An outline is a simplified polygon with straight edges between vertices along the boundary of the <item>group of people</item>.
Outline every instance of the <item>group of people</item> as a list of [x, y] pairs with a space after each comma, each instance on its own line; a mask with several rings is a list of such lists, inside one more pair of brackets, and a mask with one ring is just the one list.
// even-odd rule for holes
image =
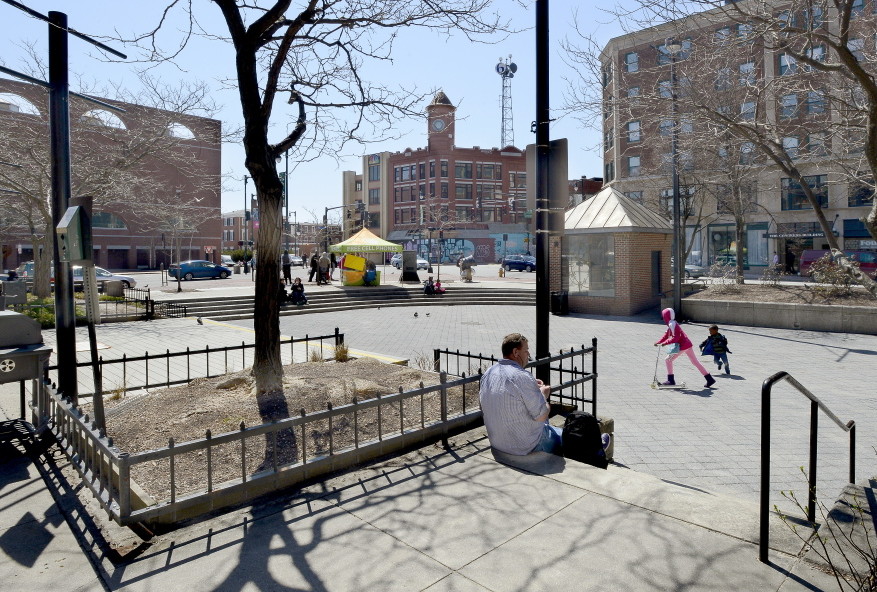
[[310, 262], [310, 271], [308, 281], [313, 282], [315, 276], [317, 280], [317, 285], [322, 285], [331, 282], [334, 278], [334, 270], [339, 266], [334, 252], [330, 254], [325, 252], [321, 254], [315, 252], [311, 255]]
[[[684, 353], [706, 381], [704, 388], [710, 388], [716, 381], [709, 371], [700, 363], [693, 351], [693, 344], [675, 319], [675, 311], [671, 308], [667, 308], [662, 311], [662, 317], [668, 327], [663, 336], [653, 345], [658, 346], [669, 346], [665, 360], [667, 372], [667, 380], [660, 385], [667, 387], [676, 386], [674, 367], [674, 361]], [[730, 374], [730, 370], [727, 355], [732, 352], [728, 349], [727, 340], [720, 332], [717, 325], [712, 325], [709, 329], [709, 336], [700, 345], [701, 355], [713, 355], [715, 364], [720, 371], [724, 367], [726, 374]]]
[[439, 280], [434, 281], [433, 276], [429, 276], [428, 279], [424, 284], [424, 294], [428, 296], [435, 295], [441, 295], [445, 293], [446, 289], [444, 288]]

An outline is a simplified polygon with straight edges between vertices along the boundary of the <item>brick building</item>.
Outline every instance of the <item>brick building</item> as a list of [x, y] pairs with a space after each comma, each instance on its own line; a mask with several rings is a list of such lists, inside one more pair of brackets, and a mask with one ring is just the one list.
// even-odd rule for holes
[[462, 148], [455, 145], [456, 109], [444, 92], [439, 91], [426, 109], [427, 147], [366, 155], [362, 159], [362, 172], [343, 171], [344, 236], [349, 236], [365, 224], [371, 231], [385, 239], [402, 244], [432, 261], [453, 262], [461, 255], [473, 255], [481, 263], [498, 261], [506, 254], [533, 252], [533, 226], [535, 221], [533, 200], [527, 198], [526, 185], [527, 173], [525, 151], [513, 146], [497, 148]]
[[[218, 120], [187, 115], [106, 99], [101, 100], [126, 110], [118, 113], [74, 97], [70, 101], [72, 179], [73, 195], [94, 194], [93, 239], [95, 264], [112, 269], [154, 268], [175, 258], [218, 258], [221, 241], [220, 196], [221, 126]], [[7, 163], [0, 174], [0, 267], [9, 268], [34, 259], [34, 240], [51, 246], [51, 227], [40, 210], [48, 207], [49, 137], [48, 93], [43, 87], [0, 78], [0, 161]], [[153, 142], [153, 151], [143, 148], [146, 142]]]
[[[848, 132], [849, 113], [843, 111], [854, 91], [842, 75], [824, 72], [792, 57], [791, 48], [817, 62], [838, 62], [836, 54], [814, 39], [837, 34], [840, 20], [836, 9], [777, 2], [758, 4], [749, 1], [717, 8], [609, 40], [600, 57], [603, 73], [604, 180], [624, 195], [669, 217], [672, 207], [672, 138], [676, 135], [683, 225], [691, 253], [687, 262], [704, 265], [733, 259], [736, 248], [735, 218], [744, 218], [744, 264], [755, 271], [771, 263], [773, 252], [798, 254], [804, 249], [827, 248], [827, 241], [800, 184], [760, 152], [756, 144], [722, 128], [721, 117], [756, 130], [769, 130], [779, 152], [789, 156], [815, 194], [843, 249], [877, 249], [860, 220], [873, 202], [873, 182], [858, 183], [854, 178], [862, 142]], [[874, 63], [875, 3], [854, 2], [850, 24], [849, 46], [860, 62]], [[763, 11], [764, 20], [746, 19], [746, 11]], [[783, 34], [789, 40], [785, 50], [782, 45]]]

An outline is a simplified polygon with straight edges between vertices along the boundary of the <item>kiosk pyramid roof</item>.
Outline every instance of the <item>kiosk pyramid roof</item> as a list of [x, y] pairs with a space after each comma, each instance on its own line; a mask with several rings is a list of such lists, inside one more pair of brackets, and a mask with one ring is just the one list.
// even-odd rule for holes
[[644, 206], [628, 198], [610, 186], [606, 186], [594, 196], [566, 212], [564, 228], [566, 233], [622, 232], [635, 231], [643, 231], [672, 232], [672, 222]]

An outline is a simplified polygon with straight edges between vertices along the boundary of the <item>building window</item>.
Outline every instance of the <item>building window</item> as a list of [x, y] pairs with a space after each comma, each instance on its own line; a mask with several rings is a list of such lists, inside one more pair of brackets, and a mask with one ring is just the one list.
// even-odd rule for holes
[[851, 13], [851, 18], [857, 18], [863, 14], [864, 10], [864, 0], [852, 0], [850, 7]]
[[850, 182], [850, 188], [848, 202], [848, 207], [870, 206], [872, 205], [875, 193], [874, 183], [872, 179]]
[[109, 212], [95, 212], [92, 217], [92, 228], [118, 229], [126, 229], [127, 227], [123, 219]]
[[368, 165], [368, 181], [380, 181], [380, 165]]
[[637, 72], [639, 68], [639, 62], [638, 53], [634, 52], [629, 53], [625, 54], [625, 67], [627, 72]]
[[403, 166], [401, 169], [401, 176], [396, 180], [407, 181], [412, 180], [411, 173], [411, 169], [407, 166]]
[[809, 9], [805, 9], [802, 14], [808, 27], [814, 29], [821, 27], [824, 23], [824, 12], [821, 6], [815, 3], [811, 4]]
[[672, 98], [672, 89], [670, 80], [664, 80], [658, 82], [658, 89], [660, 97], [665, 98]]
[[782, 96], [780, 102], [780, 117], [784, 119], [789, 119], [794, 118], [797, 114], [797, 94], [788, 94]]
[[715, 83], [715, 89], [720, 91], [724, 90], [728, 90], [732, 86], [731, 79], [731, 68], [720, 68], [717, 72]]
[[426, 178], [425, 171], [425, 167], [426, 167], [425, 163], [421, 163], [418, 165], [419, 169], [419, 179], [421, 179], [422, 180]]
[[641, 126], [639, 121], [633, 121], [627, 123], [627, 134], [628, 142], [637, 142], [641, 141]]
[[[683, 216], [692, 216], [694, 212], [693, 204], [695, 191], [695, 186], [680, 186], [679, 190], [680, 202], [680, 210]], [[673, 192], [672, 188], [661, 189], [660, 196], [661, 206], [668, 216], [672, 218], [673, 208]]]
[[440, 164], [440, 176], [444, 178], [448, 177], [449, 168], [448, 161], [444, 160], [442, 160]]
[[739, 163], [742, 165], [750, 164], [754, 162], [755, 158], [755, 147], [754, 143], [750, 142], [743, 142], [740, 146], [740, 150]]
[[756, 81], [755, 72], [755, 63], [750, 61], [751, 62], [746, 62], [739, 65], [739, 86], [747, 86], [754, 85]]
[[435, 178], [435, 161], [430, 161], [429, 164], [429, 178]]
[[736, 25], [736, 31], [737, 37], [745, 40], [750, 38], [753, 32], [753, 28], [751, 24], [747, 23], [740, 23]]
[[788, 10], [784, 10], [777, 14], [777, 19], [781, 28], [787, 28], [796, 26], [796, 20], [794, 15], [795, 14]]
[[781, 76], [786, 75], [791, 75], [797, 72], [798, 67], [795, 58], [789, 54], [785, 53], [781, 53], [778, 57], [779, 67], [779, 73]]
[[628, 177], [635, 177], [640, 175], [640, 170], [641, 156], [631, 156], [627, 158], [628, 164]]
[[786, 154], [790, 159], [794, 160], [798, 158], [799, 143], [799, 139], [794, 136], [786, 136], [788, 137], [783, 137], [782, 142], [783, 149]]
[[502, 169], [500, 164], [484, 163], [479, 163], [477, 166], [477, 179], [500, 179], [502, 175], [501, 171]]
[[722, 27], [716, 31], [714, 37], [715, 43], [720, 45], [724, 45], [728, 42], [731, 37], [731, 31], [730, 27]]
[[369, 189], [368, 192], [369, 205], [375, 205], [380, 204], [380, 189]]
[[659, 122], [659, 136], [670, 136], [672, 133], [674, 125], [672, 120], [664, 119]]
[[825, 97], [824, 92], [820, 90], [808, 91], [806, 108], [808, 114], [820, 114], [825, 112]]
[[[782, 186], [781, 193], [781, 210], [795, 210], [812, 209], [810, 204], [800, 184], [795, 180], [788, 178], [784, 178], [780, 181]], [[804, 180], [814, 193], [820, 206], [824, 208], [828, 206], [827, 183], [827, 175], [805, 176]]]
[[615, 176], [614, 162], [609, 162], [604, 165], [604, 174], [605, 182], [608, 183], [614, 180]]
[[615, 238], [613, 234], [584, 234], [582, 235], [570, 235], [564, 238], [563, 245], [562, 262], [565, 272], [566, 287], [571, 294], [586, 294], [592, 296], [615, 297]]
[[473, 179], [473, 170], [472, 163], [466, 162], [456, 162], [455, 165], [455, 179]]
[[461, 222], [467, 222], [472, 220], [471, 211], [472, 213], [472, 207], [463, 207], [459, 206], [455, 208], [456, 221]]
[[643, 191], [631, 191], [623, 193], [626, 197], [638, 203], [643, 204]]
[[473, 197], [472, 185], [467, 183], [455, 183], [455, 198], [458, 200], [471, 200]]
[[429, 185], [429, 196], [432, 197], [436, 197], [435, 188], [435, 182], [430, 182]]
[[692, 120], [688, 117], [683, 117], [680, 121], [680, 132], [683, 134], [688, 134], [693, 133], [693, 124]]
[[610, 127], [604, 134], [604, 151], [608, 151], [614, 147], [614, 128]]
[[613, 114], [614, 104], [614, 97], [610, 93], [606, 99], [603, 106], [604, 110], [604, 118], [607, 119], [611, 118]]
[[446, 199], [449, 197], [449, 184], [445, 182], [444, 182], [442, 183], [441, 184], [441, 198]]
[[865, 43], [863, 38], [853, 38], [848, 41], [847, 47], [853, 55], [857, 61], [862, 62], [864, 59], [864, 47]]
[[629, 87], [627, 90], [627, 95], [628, 99], [635, 99], [640, 96], [640, 87], [638, 86], [632, 86], [634, 87]]
[[603, 87], [607, 87], [612, 81], [613, 75], [613, 66], [611, 62], [602, 67], [602, 81]]
[[807, 150], [810, 156], [816, 157], [825, 156], [827, 155], [826, 139], [826, 132], [815, 132], [807, 135]]
[[355, 185], [355, 191], [360, 192], [358, 191], [362, 191], [362, 181], [360, 180], [356, 180]]
[[756, 104], [754, 101], [748, 101], [741, 104], [740, 111], [740, 119], [745, 120], [752, 120], [755, 118]]

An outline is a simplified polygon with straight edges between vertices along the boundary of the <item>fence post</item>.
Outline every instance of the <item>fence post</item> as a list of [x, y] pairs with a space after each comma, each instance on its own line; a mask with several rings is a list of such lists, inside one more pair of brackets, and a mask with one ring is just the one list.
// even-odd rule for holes
[[344, 335], [339, 332], [339, 328], [336, 327], [334, 331], [335, 341], [335, 346], [337, 347], [344, 344]]
[[817, 447], [818, 417], [819, 407], [816, 401], [811, 401], [810, 441], [810, 449], [808, 485], [809, 485], [807, 518], [811, 523], [815, 523], [817, 456], [818, 452]]
[[768, 563], [769, 525], [769, 516], [770, 464], [770, 392], [772, 384], [770, 377], [762, 384], [761, 419], [761, 476], [759, 518], [759, 560], [763, 563]]
[[437, 348], [433, 350], [434, 355], [433, 356], [433, 372], [440, 372], [440, 350]]
[[20, 417], [22, 420], [26, 420], [26, 402], [25, 404], [26, 392], [25, 381], [21, 379], [20, 384]]
[[[447, 375], [444, 371], [440, 373], [441, 395], [441, 410], [442, 432], [442, 443], [445, 448], [449, 448], [449, 445], [447, 437], [448, 429], [447, 423], [448, 417], [448, 396], [446, 384], [447, 380]], [[423, 388], [422, 383], [420, 388]]]
[[850, 437], [850, 458], [849, 483], [855, 483], [855, 445], [856, 435], [855, 437], [856, 429], [855, 422], [851, 420], [847, 425], [849, 429]]
[[131, 507], [130, 494], [130, 461], [128, 452], [120, 452], [118, 456], [119, 478], [119, 502], [120, 518], [124, 523], [124, 519], [130, 516]]
[[592, 348], [593, 346], [592, 358], [592, 415], [597, 418], [597, 391], [598, 393], [597, 384], [597, 337], [592, 337]]

